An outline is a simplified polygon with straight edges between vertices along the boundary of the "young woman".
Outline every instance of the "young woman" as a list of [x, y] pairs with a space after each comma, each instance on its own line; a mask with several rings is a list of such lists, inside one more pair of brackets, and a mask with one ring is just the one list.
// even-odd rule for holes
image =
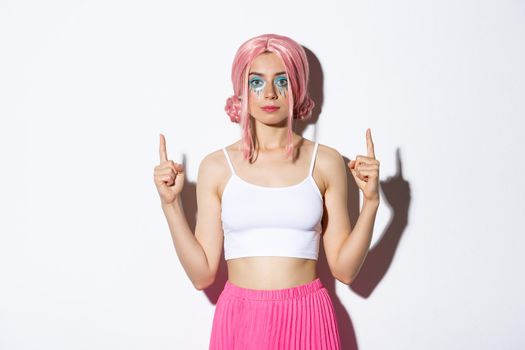
[[[310, 117], [314, 104], [308, 93], [309, 68], [304, 49], [289, 37], [266, 33], [246, 41], [238, 50], [233, 63], [232, 72], [234, 95], [227, 100], [226, 111], [232, 121], [241, 124], [241, 139], [206, 156], [199, 166], [197, 186], [198, 215], [194, 236], [185, 218], [180, 198], [185, 176], [183, 165], [168, 160], [164, 136], [160, 134], [160, 165], [155, 167], [154, 179], [169, 226], [177, 254], [187, 274], [196, 288], [202, 291], [214, 282], [223, 248], [228, 269], [228, 279], [216, 304], [209, 349], [340, 349], [339, 329], [330, 296], [317, 275], [316, 266], [319, 250], [319, 240], [322, 235], [328, 264], [334, 278], [349, 285], [360, 269], [369, 248], [374, 221], [379, 204], [378, 182], [379, 176], [379, 161], [375, 159], [370, 129], [366, 134], [368, 155], [359, 155], [346, 165], [341, 154], [333, 148], [308, 140], [293, 132], [293, 121]], [[360, 215], [353, 230], [348, 216], [346, 166], [348, 166], [364, 198]]]

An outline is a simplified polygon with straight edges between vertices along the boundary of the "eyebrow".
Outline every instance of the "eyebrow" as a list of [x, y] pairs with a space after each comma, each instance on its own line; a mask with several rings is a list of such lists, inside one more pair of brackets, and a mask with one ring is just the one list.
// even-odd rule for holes
[[[256, 75], [264, 76], [264, 74], [256, 72], [252, 72], [250, 73], [248, 74], [251, 75], [253, 74]], [[283, 72], [279, 72], [274, 74], [275, 76], [277, 75], [286, 74], [286, 72], [282, 71]]]

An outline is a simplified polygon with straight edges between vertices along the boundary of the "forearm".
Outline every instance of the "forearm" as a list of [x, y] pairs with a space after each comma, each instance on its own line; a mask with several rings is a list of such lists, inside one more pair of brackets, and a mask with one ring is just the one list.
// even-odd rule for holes
[[337, 262], [337, 267], [343, 281], [348, 281], [349, 285], [357, 275], [366, 257], [371, 241], [376, 214], [379, 206], [379, 200], [375, 201], [370, 201], [364, 200], [359, 217], [353, 229], [347, 238], [343, 242], [338, 253]]
[[173, 204], [168, 205], [162, 204], [162, 209], [166, 217], [175, 249], [178, 257], [186, 273], [196, 288], [201, 290], [201, 286], [208, 285], [210, 276], [207, 258], [203, 249], [190, 228], [184, 213], [180, 200], [176, 200]]

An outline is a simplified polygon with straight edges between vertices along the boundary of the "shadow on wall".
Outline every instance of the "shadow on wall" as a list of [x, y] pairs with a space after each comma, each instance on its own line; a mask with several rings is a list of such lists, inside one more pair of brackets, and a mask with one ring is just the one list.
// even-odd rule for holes
[[[403, 179], [401, 155], [398, 147], [395, 154], [397, 167], [395, 175], [388, 177], [386, 181], [380, 181], [381, 205], [389, 205], [392, 209], [392, 217], [374, 248], [370, 250], [356, 278], [349, 287], [352, 291], [365, 298], [370, 296], [389, 268], [402, 235], [408, 223], [408, 214], [411, 196], [409, 183]], [[341, 302], [335, 291], [336, 281], [332, 275], [327, 262], [323, 244], [321, 240], [317, 270], [319, 277], [332, 298], [338, 321], [341, 340], [342, 350], [353, 350], [358, 349], [356, 335], [349, 314]], [[324, 98], [323, 93], [323, 75], [320, 63], [315, 56], [309, 49], [305, 48], [310, 66], [310, 83], [309, 90], [312, 98], [316, 104], [310, 119], [294, 123], [294, 131], [301, 136], [309, 124], [317, 124]], [[197, 207], [196, 196], [196, 184], [188, 181], [184, 184], [182, 196], [183, 207], [190, 227], [195, 233]], [[228, 277], [226, 264], [223, 250], [214, 284], [203, 291], [212, 303], [216, 304]], [[354, 226], [359, 215], [359, 190], [352, 175], [347, 168], [348, 194], [348, 208], [351, 222]], [[343, 155], [343, 158], [347, 164], [351, 160]], [[185, 155], [181, 163], [186, 166]], [[314, 141], [316, 136], [314, 132]]]

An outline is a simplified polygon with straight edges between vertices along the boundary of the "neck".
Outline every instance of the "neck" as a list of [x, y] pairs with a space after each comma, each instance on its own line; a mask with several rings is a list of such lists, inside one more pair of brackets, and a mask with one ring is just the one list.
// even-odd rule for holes
[[[254, 119], [253, 130], [255, 135], [256, 148], [263, 152], [268, 151], [280, 150], [284, 149], [288, 143], [287, 137], [288, 133], [287, 120], [283, 120], [283, 122], [279, 125], [269, 125], [261, 123]], [[292, 143], [295, 145], [300, 137], [292, 131]]]

